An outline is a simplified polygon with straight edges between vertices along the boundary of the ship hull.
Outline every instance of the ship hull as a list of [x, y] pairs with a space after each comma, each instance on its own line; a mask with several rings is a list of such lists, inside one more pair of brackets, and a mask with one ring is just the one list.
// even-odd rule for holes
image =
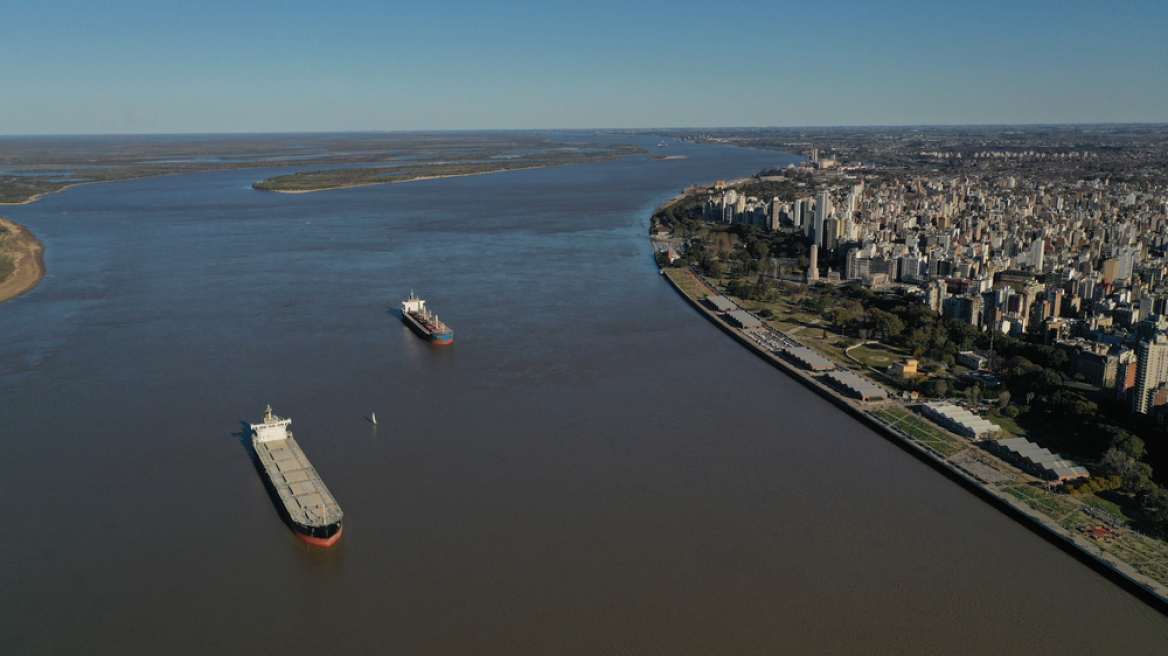
[[453, 333], [435, 333], [430, 331], [409, 313], [403, 313], [403, 320], [415, 334], [435, 345], [450, 345], [453, 341]]
[[343, 531], [343, 527], [339, 524], [334, 526], [325, 528], [336, 531], [325, 537], [329, 530], [322, 531], [319, 527], [315, 529], [293, 525], [294, 533], [302, 540], [314, 546], [326, 547], [331, 546], [339, 540]]
[[341, 537], [343, 513], [289, 431], [284, 439], [268, 440], [261, 441], [253, 438], [253, 447], [256, 457], [255, 462], [269, 493], [275, 501], [281, 517], [299, 538], [312, 545], [326, 547], [335, 544]]

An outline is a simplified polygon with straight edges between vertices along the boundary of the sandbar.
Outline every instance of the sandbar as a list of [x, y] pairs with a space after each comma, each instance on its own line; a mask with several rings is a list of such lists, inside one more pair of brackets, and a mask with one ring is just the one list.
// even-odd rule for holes
[[0, 284], [0, 303], [10, 300], [30, 291], [38, 285], [45, 276], [47, 270], [44, 263], [44, 245], [25, 227], [0, 217], [0, 224], [8, 229], [6, 245], [0, 252], [13, 258], [15, 267], [13, 274]]

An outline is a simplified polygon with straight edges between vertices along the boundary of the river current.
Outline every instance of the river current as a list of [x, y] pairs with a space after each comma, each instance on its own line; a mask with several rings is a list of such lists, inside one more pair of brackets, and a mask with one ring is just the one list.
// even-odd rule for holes
[[[1101, 654], [1163, 654], [1168, 648], [1168, 619], [767, 365], [702, 319], [658, 275], [646, 235], [652, 209], [691, 183], [738, 177], [793, 160], [779, 153], [642, 140], [642, 146], [687, 158], [652, 162], [642, 155], [611, 162], [293, 195], [256, 192], [249, 185], [275, 171], [226, 171], [77, 187], [0, 213], [27, 226], [46, 243], [47, 277], [37, 289], [0, 307], [0, 502], [9, 523], [0, 540], [0, 654]], [[246, 428], [269, 404], [283, 417], [345, 511], [345, 535], [332, 549], [309, 548], [284, 525], [248, 456]], [[456, 332], [452, 348], [434, 349], [407, 330], [394, 311], [412, 289]]]

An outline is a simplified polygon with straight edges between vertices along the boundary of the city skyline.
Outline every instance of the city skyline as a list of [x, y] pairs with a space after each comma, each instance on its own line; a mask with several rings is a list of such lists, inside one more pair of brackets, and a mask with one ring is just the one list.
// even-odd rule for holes
[[438, 16], [431, 9], [355, 1], [328, 5], [257, 2], [171, 7], [133, 1], [93, 4], [55, 1], [11, 8], [5, 42], [7, 94], [0, 106], [0, 135], [649, 128], [690, 126], [971, 125], [1168, 122], [1168, 9], [1161, 3], [1132, 0], [1113, 4], [976, 2], [950, 8], [921, 3], [851, 2], [749, 4], [704, 2], [612, 4], [447, 3]]

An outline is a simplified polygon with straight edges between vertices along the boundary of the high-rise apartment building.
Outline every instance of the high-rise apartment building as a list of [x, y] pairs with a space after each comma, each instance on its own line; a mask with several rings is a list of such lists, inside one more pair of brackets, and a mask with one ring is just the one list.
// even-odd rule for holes
[[1147, 414], [1152, 404], [1152, 398], [1159, 387], [1168, 381], [1168, 337], [1161, 334], [1150, 340], [1141, 342], [1137, 349], [1137, 361], [1136, 378], [1132, 400], [1132, 411], [1138, 413]]
[[830, 193], [826, 190], [821, 190], [818, 195], [816, 202], [813, 231], [814, 231], [813, 237], [816, 243], [824, 247], [826, 238], [825, 230], [824, 226], [825, 222], [832, 214]]

